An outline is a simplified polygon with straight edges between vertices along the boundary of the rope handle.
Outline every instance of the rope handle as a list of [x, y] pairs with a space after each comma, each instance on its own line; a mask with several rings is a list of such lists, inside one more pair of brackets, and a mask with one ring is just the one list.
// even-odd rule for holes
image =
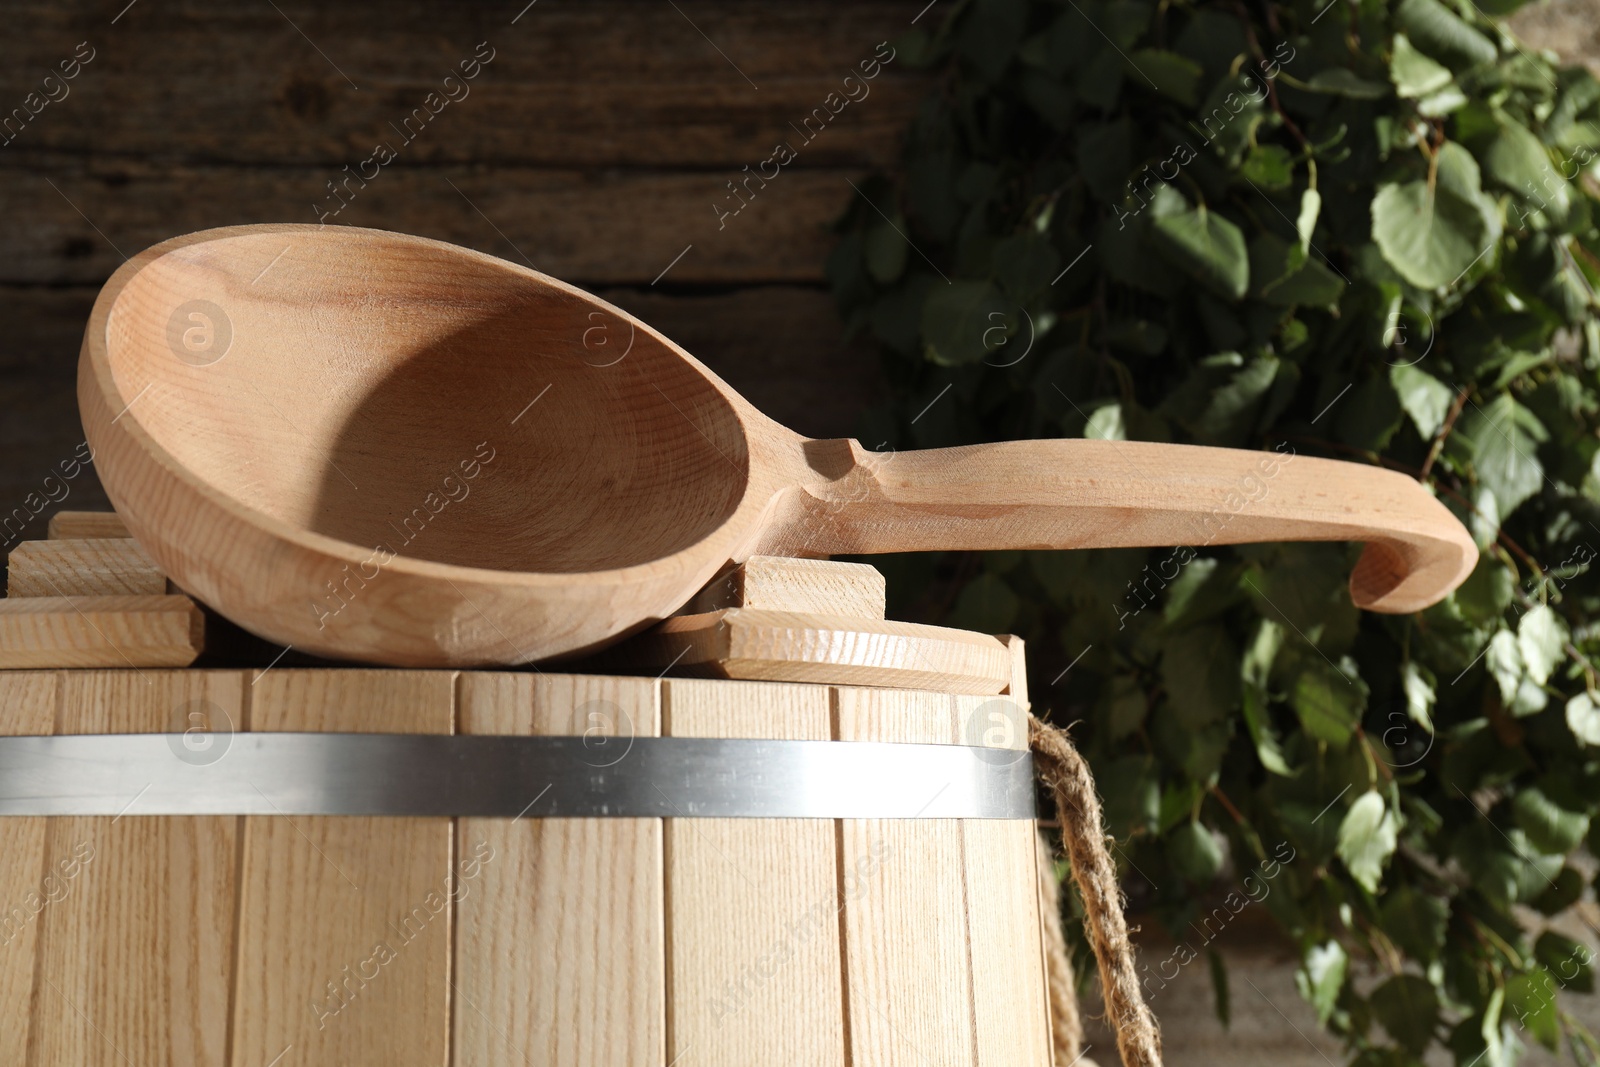
[[[1107, 1014], [1115, 1031], [1123, 1063], [1128, 1067], [1162, 1067], [1160, 1033], [1154, 1016], [1141, 994], [1124, 914], [1124, 903], [1114, 866], [1106, 846], [1102, 808], [1088, 765], [1072, 744], [1066, 732], [1029, 715], [1029, 738], [1039, 778], [1053, 793], [1065, 850], [1085, 908], [1085, 922], [1097, 962]], [[1078, 1031], [1056, 1035], [1058, 1050], [1064, 1041], [1076, 1045], [1081, 1039], [1075, 1010], [1068, 1018], [1056, 1012], [1058, 1029]], [[1047, 949], [1065, 958], [1064, 943], [1050, 943]]]

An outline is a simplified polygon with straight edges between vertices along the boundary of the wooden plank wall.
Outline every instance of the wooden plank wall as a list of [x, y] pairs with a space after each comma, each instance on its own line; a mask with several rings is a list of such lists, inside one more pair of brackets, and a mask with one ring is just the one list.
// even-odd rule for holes
[[[249, 221], [317, 221], [314, 206], [387, 140], [397, 153], [332, 222], [409, 231], [481, 249], [595, 290], [683, 343], [773, 416], [812, 436], [852, 435], [881, 389], [874, 354], [845, 340], [821, 281], [833, 223], [853, 194], [848, 181], [888, 164], [928, 82], [892, 62], [849, 104], [737, 215], [720, 222], [714, 204], [733, 205], [727, 184], [770, 157], [778, 141], [800, 142], [794, 130], [880, 42], [903, 34], [922, 4], [872, 0], [753, 5], [717, 0], [674, 5], [642, 0], [387, 5], [380, 11], [355, 0], [238, 5], [114, 0], [18, 0], [0, 37], [0, 116], [8, 115], [86, 41], [93, 57], [0, 150], [0, 323], [0, 514], [104, 503], [92, 470], [61, 478], [81, 439], [73, 383], [81, 332], [98, 287], [124, 257], [176, 233]], [[492, 60], [406, 144], [396, 129], [461, 63], [492, 52]], [[43, 537], [43, 517], [22, 536]]]

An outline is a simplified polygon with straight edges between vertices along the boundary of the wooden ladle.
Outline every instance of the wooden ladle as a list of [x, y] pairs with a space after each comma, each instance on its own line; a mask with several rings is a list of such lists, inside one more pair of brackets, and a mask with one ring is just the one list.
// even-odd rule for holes
[[343, 226], [257, 225], [202, 231], [150, 247], [117, 270], [96, 300], [82, 348], [78, 392], [85, 429], [105, 490], [133, 534], [178, 585], [259, 636], [328, 656], [404, 666], [519, 664], [594, 650], [673, 613], [721, 570], [752, 555], [814, 555], [958, 549], [1050, 549], [1311, 540], [1367, 542], [1349, 583], [1354, 603], [1376, 612], [1413, 612], [1442, 598], [1470, 573], [1478, 553], [1463, 526], [1416, 481], [1380, 468], [1277, 453], [1099, 440], [1023, 441], [914, 452], [870, 452], [853, 440], [809, 440], [773, 422], [682, 349], [626, 313], [568, 284], [490, 256], [420, 237]]

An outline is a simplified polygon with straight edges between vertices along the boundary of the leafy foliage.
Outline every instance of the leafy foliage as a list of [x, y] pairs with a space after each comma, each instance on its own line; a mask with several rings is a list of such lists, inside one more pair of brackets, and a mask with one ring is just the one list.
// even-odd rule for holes
[[[1507, 1064], [1532, 1040], [1594, 1063], [1597, 1045], [1558, 1005], [1593, 985], [1587, 951], [1526, 917], [1561, 914], [1592, 890], [1571, 853], [1600, 843], [1600, 688], [1591, 659], [1600, 648], [1600, 587], [1592, 568], [1600, 535], [1600, 234], [1596, 216], [1600, 83], [1525, 50], [1474, 4], [1452, 0], [1298, 0], [1280, 5], [1194, 0], [967, 0], [899, 43], [903, 59], [942, 75], [908, 134], [901, 177], [864, 183], [828, 269], [849, 324], [879, 340], [899, 397], [867, 440], [926, 447], [1025, 437], [1140, 438], [1327, 455], [1403, 470], [1426, 482], [1471, 529], [1483, 556], [1469, 582], [1442, 604], [1409, 618], [1358, 614], [1343, 587], [1354, 556], [1346, 546], [1294, 545], [902, 557], [886, 562], [898, 610], [1028, 636], [1035, 705], [1069, 722], [1095, 767], [1134, 895], [1178, 932], [1217, 880], [1270, 886], [1259, 901], [1302, 949], [1301, 992], [1361, 1064], [1414, 1064], [1436, 1044], [1464, 1063]], [[1208, 952], [1224, 1014], [1227, 982]]]

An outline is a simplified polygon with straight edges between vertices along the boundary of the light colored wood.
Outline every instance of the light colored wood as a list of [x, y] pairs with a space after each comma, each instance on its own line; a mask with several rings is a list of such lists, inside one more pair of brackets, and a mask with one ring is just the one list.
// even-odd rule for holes
[[53, 597], [166, 595], [167, 578], [133, 539], [123, 537], [33, 541], [20, 543], [8, 556], [7, 597]]
[[[237, 988], [233, 1004], [233, 1063], [287, 1066], [341, 1063], [444, 1065], [448, 1058], [450, 1017], [451, 895], [457, 892], [453, 869], [452, 826], [449, 819], [356, 817], [254, 817], [247, 819], [242, 855]], [[275, 670], [254, 677], [250, 726], [257, 731], [327, 731], [449, 734], [453, 731], [455, 678], [452, 672]]]
[[[205, 231], [167, 241], [133, 257], [108, 280], [90, 316], [79, 366], [80, 413], [107, 493], [130, 530], [176, 583], [258, 635], [308, 651], [414, 667], [522, 663], [593, 650], [674, 612], [719, 572], [754, 555], [1222, 544], [1269, 540], [1365, 540], [1369, 545], [1351, 578], [1352, 599], [1373, 611], [1410, 612], [1440, 599], [1471, 571], [1477, 552], [1463, 526], [1415, 480], [1374, 467], [1272, 453], [1102, 440], [1015, 441], [914, 453], [871, 453], [852, 440], [809, 441], [768, 419], [679, 347], [623, 311], [532, 269], [431, 240], [350, 226], [264, 225]], [[251, 337], [249, 358], [229, 353], [233, 337]]]
[[998, 638], [963, 630], [910, 623], [737, 608], [703, 614], [674, 617], [620, 646], [601, 661], [623, 664], [629, 669], [735, 679], [881, 686], [985, 694], [999, 694], [1012, 680], [1012, 654]]
[[204, 648], [204, 616], [197, 605], [185, 595], [141, 596], [26, 597], [0, 599], [0, 669], [39, 668], [114, 668], [179, 667], [191, 664]]
[[765, 556], [752, 557], [710, 583], [689, 602], [680, 614], [700, 614], [727, 608], [746, 608], [882, 620], [886, 614], [886, 585], [883, 575], [871, 565], [836, 561]]
[[[959, 918], [968, 915], [962, 821], [956, 820], [846, 820], [839, 821], [840, 889], [845, 947], [845, 992], [852, 1067], [894, 1067], [925, 1062], [945, 1067], [975, 1064], [972, 970], [967, 924]], [[842, 688], [836, 690], [837, 740], [948, 744], [958, 743], [953, 698], [942, 694]], [[944, 783], [928, 782], [927, 800], [934, 800]]]
[[[1050, 1067], [1052, 1055], [1048, 990], [1041, 951], [1041, 929], [1037, 885], [1036, 824], [1017, 820], [966, 820], [962, 825], [966, 923], [970, 942], [976, 1062], [984, 1067]], [[1028, 758], [1028, 709], [1024, 698], [958, 696], [954, 700], [959, 732], [965, 744], [996, 749], [997, 759]], [[1020, 639], [1014, 639], [1021, 662]]]
[[[839, 1067], [846, 1063], [842, 1013], [835, 826], [831, 821], [783, 819], [668, 819], [665, 823], [669, 1043], [666, 1061], [721, 1067], [786, 1063]], [[663, 683], [664, 734], [681, 737], [832, 739], [830, 695], [827, 687], [674, 679]]]
[[1014, 635], [996, 635], [1011, 655], [1011, 671], [1009, 684], [1003, 692], [1010, 696], [1024, 709], [1030, 708], [1028, 693], [1025, 643], [1022, 638]]
[[114, 512], [76, 511], [67, 510], [54, 513], [48, 522], [47, 535], [49, 539], [96, 539], [129, 538], [130, 534], [119, 516]]
[[[49, 906], [38, 918], [39, 958], [27, 1062], [32, 1067], [126, 1067], [127, 1063], [222, 1067], [227, 1061], [226, 1039], [233, 964], [238, 818], [139, 816], [135, 794], [126, 813], [115, 818], [63, 817], [50, 820], [46, 856], [90, 855], [63, 898]], [[118, 671], [63, 672], [58, 734], [169, 732], [196, 707], [237, 724], [243, 721], [243, 676], [237, 671]]]
[[[665, 1063], [665, 981], [661, 819], [462, 819], [457, 829], [463, 852], [482, 847], [492, 856], [475, 891], [458, 902], [453, 1050], [455, 1067], [561, 1064], [565, 1067], [626, 1067]], [[462, 733], [582, 735], [593, 740], [592, 759], [599, 765], [622, 765], [629, 737], [660, 735], [660, 683], [652, 679], [464, 672], [460, 684], [460, 727]], [[529, 803], [538, 797], [541, 784], [529, 782]]]
[[[32, 1019], [31, 1009], [35, 982], [35, 965], [41, 919], [47, 910], [73, 892], [84, 867], [84, 854], [60, 853], [47, 850], [49, 819], [41, 817], [0, 818], [0, 1034], [8, 1035], [0, 1054], [0, 1063], [24, 1063]], [[0, 675], [0, 735], [47, 735], [53, 733], [61, 680], [56, 672], [13, 672]]]

